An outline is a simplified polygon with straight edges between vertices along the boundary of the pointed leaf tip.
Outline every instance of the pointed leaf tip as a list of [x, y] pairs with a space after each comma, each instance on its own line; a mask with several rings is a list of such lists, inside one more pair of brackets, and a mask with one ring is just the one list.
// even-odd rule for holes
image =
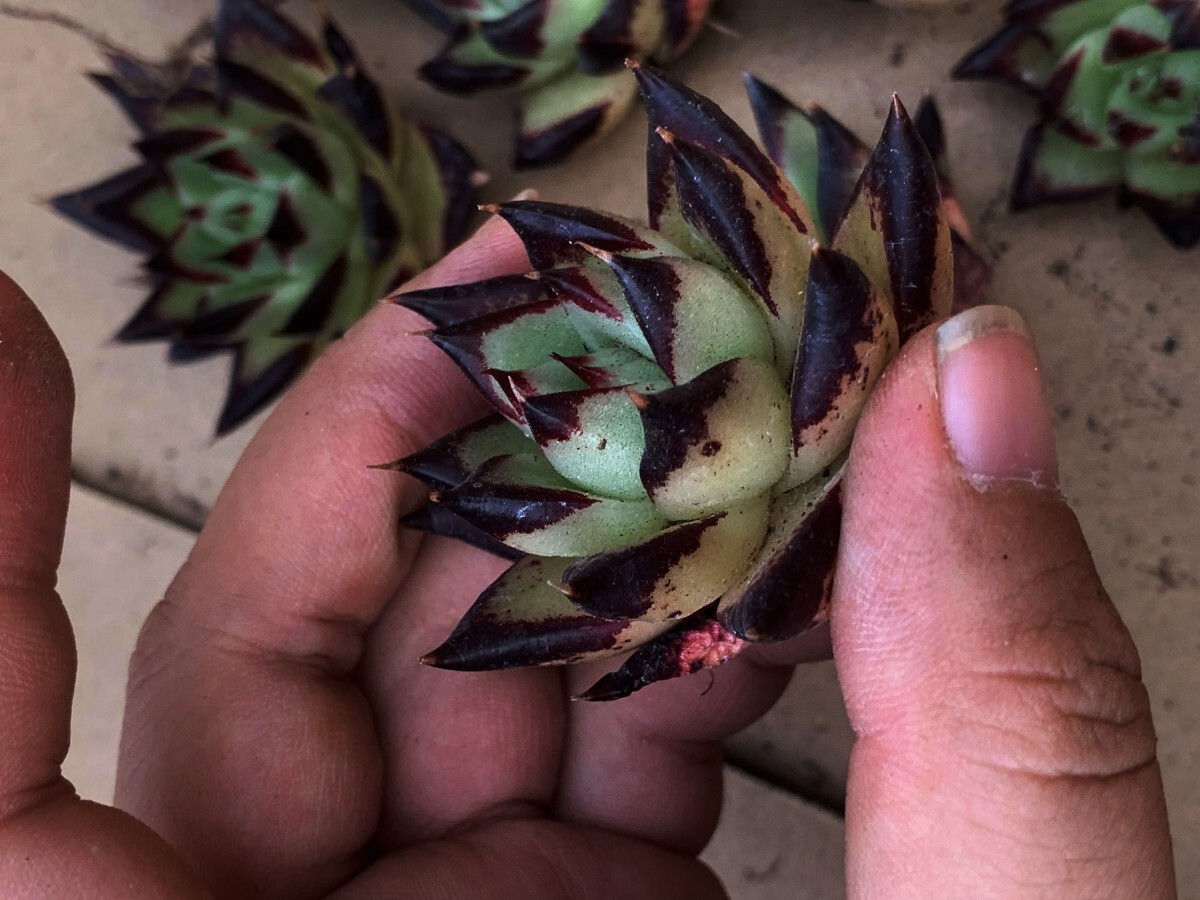
[[368, 469], [383, 471], [393, 471], [406, 472], [405, 463], [405, 459], [400, 459], [391, 462], [367, 465]]
[[898, 95], [893, 95], [892, 105], [881, 136], [861, 176], [849, 206], [835, 231], [833, 246], [857, 261], [876, 286], [884, 290], [892, 301], [902, 341], [935, 320], [947, 316], [952, 305], [953, 269], [950, 231], [939, 187], [939, 179], [934, 161]]
[[218, 57], [234, 56], [242, 51], [253, 50], [255, 46], [275, 48], [298, 60], [320, 67], [324, 65], [323, 55], [316, 44], [284, 17], [258, 0], [220, 0], [213, 28], [214, 44]]
[[514, 561], [524, 558], [524, 554], [505, 545], [471, 525], [442, 506], [427, 503], [401, 519], [399, 524], [409, 529], [453, 538], [465, 544], [482, 550], [500, 558]]
[[671, 624], [606, 620], [587, 615], [574, 607], [555, 582], [570, 560], [527, 556], [508, 569], [481, 594], [443, 644], [425, 656], [436, 667], [461, 671], [482, 671], [573, 662], [615, 655], [647, 641], [662, 633]]

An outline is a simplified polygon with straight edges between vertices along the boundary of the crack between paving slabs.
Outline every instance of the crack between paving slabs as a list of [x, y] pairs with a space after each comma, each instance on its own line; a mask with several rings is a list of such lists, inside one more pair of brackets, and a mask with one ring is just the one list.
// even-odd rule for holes
[[842, 792], [823, 790], [815, 784], [781, 774], [775, 765], [754, 760], [730, 747], [724, 747], [724, 759], [726, 766], [773, 787], [778, 790], [839, 818], [845, 818], [845, 798]]
[[124, 491], [116, 488], [102, 478], [98, 478], [76, 466], [72, 466], [71, 475], [72, 483], [104, 498], [139, 511], [150, 517], [195, 534], [199, 532], [209, 511], [198, 503], [194, 514], [190, 515], [164, 501], [142, 495], [135, 489]]

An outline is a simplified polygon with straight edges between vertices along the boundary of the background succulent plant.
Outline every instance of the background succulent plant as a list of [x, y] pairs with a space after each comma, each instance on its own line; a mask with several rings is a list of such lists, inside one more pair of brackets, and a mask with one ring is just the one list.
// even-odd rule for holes
[[624, 117], [637, 93], [636, 81], [623, 64], [627, 58], [665, 63], [680, 55], [693, 40], [707, 16], [712, 0], [407, 0], [412, 7], [450, 36], [442, 51], [420, 69], [424, 79], [451, 93], [468, 94], [492, 88], [520, 88], [515, 166], [525, 168], [553, 163], [605, 133]]
[[350, 44], [332, 22], [325, 20], [319, 44], [256, 0], [223, 0], [215, 22], [215, 58], [182, 74], [120, 55], [110, 55], [111, 71], [93, 77], [116, 100], [142, 134], [135, 146], [143, 162], [98, 184], [54, 199], [57, 210], [101, 235], [147, 255], [144, 267], [152, 293], [117, 336], [121, 341], [168, 340], [171, 361], [184, 362], [225, 351], [235, 354], [231, 384], [217, 427], [218, 434], [234, 428], [279, 393], [309, 362], [400, 280], [433, 262], [464, 235], [474, 209], [475, 163], [447, 134], [401, 120], [362, 68]]
[[958, 63], [954, 73], [960, 77], [990, 79], [1012, 84], [1039, 96], [1038, 121], [1026, 134], [1012, 192], [1012, 204], [1016, 210], [1054, 201], [1083, 199], [1116, 189], [1119, 202], [1141, 207], [1175, 245], [1188, 248], [1200, 240], [1200, 3], [1195, 0], [1015, 0], [1006, 7], [1004, 27]]
[[897, 99], [873, 154], [821, 110], [800, 111], [758, 81], [750, 84], [768, 147], [781, 169], [712, 102], [642, 66], [636, 69], [650, 119], [648, 158], [650, 227], [607, 214], [544, 202], [512, 202], [496, 208], [523, 240], [536, 272], [397, 296], [436, 326], [429, 335], [491, 401], [496, 413], [394, 464], [429, 485], [432, 499], [417, 524], [468, 538], [481, 532], [524, 555], [479, 598], [446, 642], [425, 659], [438, 667], [472, 670], [573, 662], [637, 649], [623, 666], [584, 694], [590, 699], [619, 698], [651, 682], [719, 664], [753, 642], [785, 639], [815, 625], [825, 616], [840, 531], [840, 483], [846, 451], [861, 408], [898, 344], [951, 309], [953, 288], [952, 234], [936, 167], [914, 124]]

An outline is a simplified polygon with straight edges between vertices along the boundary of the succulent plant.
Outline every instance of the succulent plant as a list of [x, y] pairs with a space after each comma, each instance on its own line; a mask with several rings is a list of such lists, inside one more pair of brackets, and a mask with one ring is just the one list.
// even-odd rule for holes
[[535, 272], [396, 296], [435, 325], [428, 336], [454, 360], [497, 412], [394, 464], [432, 489], [415, 525], [523, 553], [477, 600], [445, 643], [424, 660], [442, 668], [476, 670], [575, 662], [637, 650], [583, 697], [616, 699], [655, 681], [719, 664], [753, 643], [789, 638], [824, 620], [840, 535], [840, 481], [856, 419], [882, 371], [904, 340], [951, 310], [953, 289], [952, 235], [935, 165], [916, 127], [896, 98], [873, 153], [819, 108], [802, 111], [756, 80], [750, 89], [770, 157], [709, 100], [645, 67], [634, 67], [649, 113], [649, 227], [609, 214], [539, 201], [510, 202], [495, 208], [523, 240]]
[[141, 163], [97, 184], [54, 199], [55, 209], [108, 239], [145, 254], [150, 296], [117, 336], [120, 341], [168, 340], [171, 361], [184, 362], [224, 351], [235, 355], [231, 383], [216, 430], [227, 433], [280, 393], [309, 362], [402, 279], [432, 263], [463, 236], [474, 211], [475, 164], [459, 145], [442, 132], [400, 120], [363, 69], [343, 34], [327, 19], [320, 45], [256, 0], [222, 0], [215, 23], [215, 52], [212, 62], [183, 72], [110, 53], [111, 72], [92, 76], [119, 104], [138, 129]]
[[1187, 248], [1200, 240], [1200, 2], [1189, 0], [1012, 0], [1006, 8], [1004, 27], [964, 58], [954, 70], [958, 77], [996, 80], [1019, 87], [1039, 97], [1038, 120], [1025, 137], [1010, 199], [1017, 210], [1049, 202], [1084, 199], [1114, 190], [1121, 205], [1134, 205], [1145, 211], [1173, 244]]
[[665, 63], [679, 56], [694, 39], [707, 16], [712, 0], [408, 0], [410, 6], [449, 36], [441, 52], [421, 68], [422, 77], [440, 89], [461, 95], [496, 88], [518, 88], [520, 92], [515, 167], [528, 168], [557, 162], [576, 149], [606, 133], [622, 119], [637, 95], [636, 81], [623, 65], [627, 58]]

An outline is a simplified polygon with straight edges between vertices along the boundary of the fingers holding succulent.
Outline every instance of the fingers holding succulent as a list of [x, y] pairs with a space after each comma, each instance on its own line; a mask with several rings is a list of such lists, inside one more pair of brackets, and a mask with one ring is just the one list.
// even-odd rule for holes
[[[295, 897], [332, 889], [360, 867], [381, 819], [384, 767], [379, 727], [363, 690], [349, 677], [366, 654], [367, 636], [413, 567], [419, 541], [397, 535], [397, 516], [424, 501], [418, 483], [371, 469], [480, 414], [467, 384], [436, 348], [414, 335], [424, 322], [391, 304], [380, 304], [317, 361], [262, 426], [232, 474], [187, 562], [143, 628], [131, 667], [117, 783], [117, 802], [159, 831], [219, 892], [268, 892]], [[529, 262], [510, 229], [498, 220], [421, 277], [449, 282], [523, 271]], [[409, 671], [424, 647], [414, 647], [402, 660]]]

